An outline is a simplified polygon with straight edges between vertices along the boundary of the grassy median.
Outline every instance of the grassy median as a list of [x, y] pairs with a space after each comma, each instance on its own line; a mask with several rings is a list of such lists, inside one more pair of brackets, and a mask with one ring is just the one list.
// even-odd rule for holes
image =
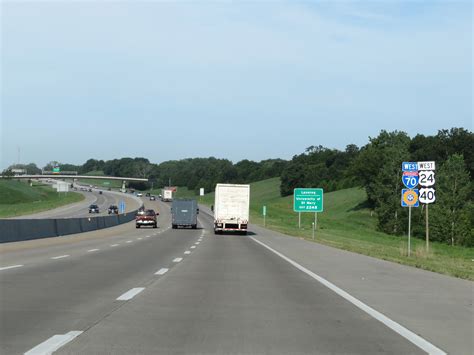
[[36, 213], [56, 208], [62, 206], [80, 201], [84, 199], [84, 195], [75, 192], [61, 193], [57, 193], [51, 186], [35, 183], [31, 187], [26, 181], [6, 180], [0, 180], [0, 218], [12, 217]]

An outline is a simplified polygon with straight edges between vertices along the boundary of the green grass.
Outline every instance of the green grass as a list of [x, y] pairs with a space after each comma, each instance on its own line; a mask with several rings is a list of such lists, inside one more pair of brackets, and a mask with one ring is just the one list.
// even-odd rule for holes
[[29, 186], [25, 181], [5, 180], [0, 180], [0, 218], [12, 217], [35, 213], [56, 208], [65, 205], [83, 200], [85, 198], [82, 194], [71, 192], [58, 194], [54, 189], [47, 185], [43, 185], [35, 182], [33, 186]]
[[[364, 206], [367, 197], [364, 190], [360, 188], [352, 188], [324, 194], [324, 212], [318, 214], [318, 221], [315, 242], [381, 259], [387, 260], [461, 278], [474, 280], [474, 248], [453, 247], [442, 243], [430, 242], [430, 251], [426, 253], [424, 240], [412, 238], [412, 257], [407, 257], [407, 237], [391, 236], [376, 230], [377, 216]], [[251, 183], [251, 201], [250, 206], [251, 222], [263, 226], [262, 206], [267, 205], [266, 227], [285, 234], [302, 238], [312, 241], [312, 223], [314, 219], [314, 213], [302, 213], [302, 228], [298, 230], [298, 214], [293, 211], [293, 196], [280, 197], [279, 190], [280, 182], [278, 178]], [[202, 197], [201, 203], [209, 205], [214, 204], [214, 192]]]

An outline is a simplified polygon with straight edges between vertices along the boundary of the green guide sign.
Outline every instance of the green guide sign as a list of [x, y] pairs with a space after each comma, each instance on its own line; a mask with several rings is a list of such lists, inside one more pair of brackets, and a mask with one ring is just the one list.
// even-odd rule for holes
[[293, 206], [294, 212], [323, 212], [323, 188], [295, 188], [294, 191], [294, 204]]

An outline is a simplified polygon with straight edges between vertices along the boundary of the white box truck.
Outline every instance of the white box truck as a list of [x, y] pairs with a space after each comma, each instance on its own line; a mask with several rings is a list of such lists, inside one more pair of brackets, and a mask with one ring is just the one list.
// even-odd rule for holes
[[243, 234], [247, 234], [247, 230], [249, 221], [250, 185], [232, 184], [217, 184], [215, 191], [214, 216], [214, 230], [215, 234], [221, 234], [224, 232], [237, 232]]
[[171, 202], [173, 199], [173, 190], [169, 189], [162, 189], [161, 200], [164, 202]]

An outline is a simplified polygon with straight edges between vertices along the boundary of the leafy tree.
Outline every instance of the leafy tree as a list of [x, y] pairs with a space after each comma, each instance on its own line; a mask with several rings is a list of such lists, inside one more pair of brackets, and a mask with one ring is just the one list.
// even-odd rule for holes
[[434, 240], [444, 241], [453, 244], [474, 245], [473, 237], [472, 210], [472, 195], [473, 191], [469, 173], [466, 168], [463, 156], [459, 154], [454, 154], [441, 166], [436, 175], [436, 187], [437, 199], [430, 209], [431, 213], [431, 234]]
[[14, 174], [11, 169], [8, 168], [8, 169], [3, 170], [2, 173], [2, 177], [6, 179], [12, 179], [14, 176]]

